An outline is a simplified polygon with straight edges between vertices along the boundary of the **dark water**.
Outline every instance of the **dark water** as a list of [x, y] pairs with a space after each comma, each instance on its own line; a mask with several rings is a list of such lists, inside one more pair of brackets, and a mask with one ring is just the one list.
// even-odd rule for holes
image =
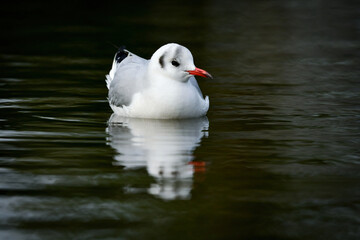
[[[14, 1], [2, 3], [0, 21], [2, 32], [0, 48], [0, 151], [0, 239], [359, 239], [360, 235], [360, 59], [360, 6], [358, 1], [311, 1], [174, 1], [95, 3], [82, 1], [42, 3]], [[105, 75], [109, 71], [115, 49], [107, 41], [126, 46], [133, 52], [148, 58], [158, 47], [169, 42], [177, 42], [186, 46], [192, 51], [196, 65], [209, 71], [215, 78], [211, 80], [198, 79], [204, 94], [210, 97], [210, 109], [207, 118], [189, 120], [165, 121], [134, 119], [120, 119], [123, 124], [107, 125], [111, 112], [106, 99]]]

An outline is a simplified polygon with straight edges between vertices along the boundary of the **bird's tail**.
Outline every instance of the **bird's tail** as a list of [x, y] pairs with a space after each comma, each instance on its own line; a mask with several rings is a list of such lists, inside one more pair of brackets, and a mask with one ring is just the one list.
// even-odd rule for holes
[[119, 64], [127, 57], [129, 53], [125, 48], [125, 46], [123, 46], [119, 48], [115, 55], [113, 62], [112, 67], [108, 75], [106, 75], [106, 83], [108, 90], [113, 79], [118, 65]]
[[129, 52], [127, 51], [125, 46], [121, 46], [118, 50], [116, 54], [115, 55], [115, 59], [117, 63], [119, 63], [123, 60], [128, 56]]

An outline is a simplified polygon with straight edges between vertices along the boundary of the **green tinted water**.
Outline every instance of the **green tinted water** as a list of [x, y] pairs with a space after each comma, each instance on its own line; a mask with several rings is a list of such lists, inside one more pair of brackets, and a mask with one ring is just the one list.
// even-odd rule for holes
[[[359, 4], [351, 1], [260, 1], [184, 2], [122, 3], [92, 3], [76, 1], [68, 4], [7, 3], [1, 8], [0, 22], [3, 32], [0, 48], [0, 151], [0, 239], [357, 239], [359, 235], [360, 161], [359, 146], [360, 97], [359, 70]], [[107, 125], [112, 113], [106, 100], [107, 92], [104, 80], [116, 50], [107, 41], [126, 46], [134, 53], [147, 58], [160, 46], [169, 42], [177, 42], [186, 46], [192, 51], [196, 65], [208, 71], [214, 76], [213, 80], [198, 79], [204, 94], [210, 96], [210, 108], [207, 118], [175, 121], [120, 119], [123, 124]]]

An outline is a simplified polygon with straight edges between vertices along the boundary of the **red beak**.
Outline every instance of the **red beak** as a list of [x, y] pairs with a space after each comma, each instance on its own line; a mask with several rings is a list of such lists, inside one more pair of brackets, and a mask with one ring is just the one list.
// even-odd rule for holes
[[206, 71], [199, 68], [195, 68], [195, 70], [189, 70], [185, 71], [192, 75], [197, 75], [203, 77], [210, 78], [212, 79], [213, 77], [207, 72]]

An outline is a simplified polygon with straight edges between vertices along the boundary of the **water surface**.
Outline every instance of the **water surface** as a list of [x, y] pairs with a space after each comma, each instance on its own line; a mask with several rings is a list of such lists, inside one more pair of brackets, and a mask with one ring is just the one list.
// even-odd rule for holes
[[[0, 22], [3, 32], [0, 47], [0, 239], [358, 239], [360, 235], [359, 224], [360, 200], [360, 163], [359, 4], [355, 1], [275, 1], [201, 1], [195, 2], [171, 1], [157, 1], [150, 3], [96, 3], [77, 1], [66, 4], [7, 2], [1, 9]], [[197, 66], [207, 70], [214, 76], [214, 80], [198, 79], [202, 92], [210, 97], [210, 108], [207, 118], [169, 121], [118, 118], [113, 116], [106, 99], [107, 91], [104, 80], [116, 49], [107, 42], [125, 46], [133, 52], [147, 58], [160, 46], [169, 42], [177, 42], [186, 46], [192, 51]]]

